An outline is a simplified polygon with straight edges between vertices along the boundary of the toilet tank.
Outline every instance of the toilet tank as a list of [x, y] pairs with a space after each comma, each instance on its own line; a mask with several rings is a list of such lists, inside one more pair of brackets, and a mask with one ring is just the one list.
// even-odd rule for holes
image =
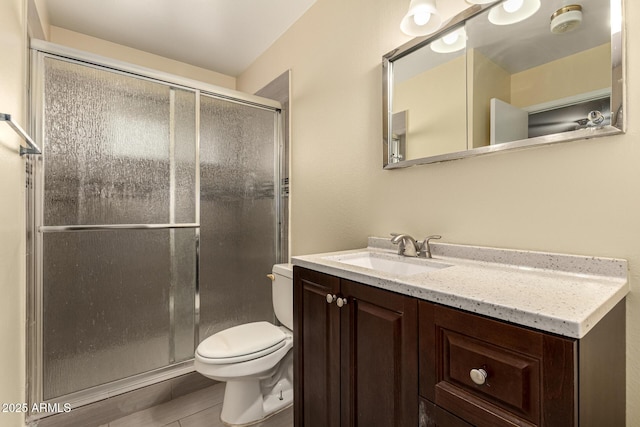
[[273, 306], [276, 317], [284, 326], [293, 331], [293, 264], [275, 264], [272, 271], [275, 278], [272, 284], [272, 294]]

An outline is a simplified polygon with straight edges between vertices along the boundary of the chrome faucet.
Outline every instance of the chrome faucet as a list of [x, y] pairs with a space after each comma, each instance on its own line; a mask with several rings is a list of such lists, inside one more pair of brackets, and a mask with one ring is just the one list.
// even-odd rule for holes
[[433, 239], [441, 239], [441, 235], [432, 235], [427, 237], [422, 241], [422, 242], [419, 248], [418, 257], [427, 258], [432, 258], [431, 247], [430, 249], [429, 241]]
[[398, 244], [398, 255], [410, 257], [417, 257], [418, 245], [414, 238], [407, 234], [392, 233], [391, 243]]

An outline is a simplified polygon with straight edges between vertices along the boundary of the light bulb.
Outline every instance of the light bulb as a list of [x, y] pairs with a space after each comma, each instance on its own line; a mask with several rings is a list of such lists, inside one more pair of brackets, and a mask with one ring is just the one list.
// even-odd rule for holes
[[414, 21], [416, 25], [421, 26], [426, 25], [429, 21], [431, 17], [431, 13], [429, 11], [423, 10], [416, 10], [413, 16]]
[[509, 13], [513, 13], [519, 10], [523, 6], [524, 0], [508, 0], [503, 3], [503, 7], [505, 11]]
[[442, 38], [442, 41], [447, 45], [452, 45], [458, 40], [459, 36], [458, 32], [457, 31], [446, 35]]
[[428, 35], [438, 30], [442, 24], [442, 20], [438, 11], [435, 5], [436, 0], [411, 0], [409, 9], [407, 13], [403, 18], [400, 25], [401, 29], [405, 34], [417, 37]]

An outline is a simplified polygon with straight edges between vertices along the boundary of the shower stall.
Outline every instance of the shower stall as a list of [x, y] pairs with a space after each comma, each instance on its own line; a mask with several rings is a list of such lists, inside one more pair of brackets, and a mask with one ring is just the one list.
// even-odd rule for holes
[[192, 363], [195, 348], [201, 340], [222, 329], [245, 322], [263, 320], [274, 321], [267, 275], [274, 263], [287, 261], [282, 249], [283, 205], [287, 199], [282, 187], [283, 154], [281, 108], [277, 102], [123, 64], [38, 41], [32, 45], [32, 128], [43, 149], [43, 156], [29, 156], [27, 165], [28, 235], [28, 388], [31, 402], [63, 402], [78, 406], [193, 370]]

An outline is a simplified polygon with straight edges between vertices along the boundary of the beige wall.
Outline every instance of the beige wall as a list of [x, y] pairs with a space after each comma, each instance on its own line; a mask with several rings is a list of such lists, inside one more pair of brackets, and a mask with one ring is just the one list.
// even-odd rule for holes
[[[399, 23], [409, 3], [404, 0], [320, 0], [238, 80], [238, 89], [253, 92], [287, 69], [292, 69], [291, 130], [292, 171], [291, 176], [292, 254], [300, 254], [363, 247], [369, 235], [384, 236], [393, 231], [410, 233], [419, 239], [428, 234], [442, 234], [445, 242], [462, 243], [626, 258], [629, 262], [632, 293], [627, 298], [628, 349], [627, 378], [627, 417], [629, 426], [640, 425], [640, 309], [640, 183], [640, 97], [630, 96], [625, 116], [629, 122], [626, 135], [582, 141], [389, 171], [381, 169], [381, 56], [408, 39], [400, 33]], [[628, 49], [628, 94], [640, 92], [640, 49]], [[626, 0], [626, 23], [640, 21], [640, 2]], [[640, 43], [640, 27], [628, 25], [628, 47]]]
[[236, 89], [236, 79], [233, 77], [149, 53], [79, 33], [55, 26], [49, 26], [49, 41], [58, 44], [77, 49], [144, 67], [162, 71], [230, 89]]
[[[611, 68], [610, 49], [609, 43], [554, 61], [512, 75], [511, 82], [511, 104], [518, 107], [526, 107], [611, 87]], [[583, 72], [588, 69], [588, 76]]]
[[[24, 402], [25, 397], [25, 258], [24, 159], [19, 156], [20, 137], [5, 123], [0, 122], [0, 384], [0, 403]], [[0, 51], [2, 55], [0, 62], [0, 112], [10, 114], [22, 127], [26, 127], [26, 0], [3, 0], [0, 15]], [[0, 427], [10, 427], [23, 425], [23, 418], [21, 414], [9, 414], [0, 412]]]
[[[466, 69], [465, 56], [461, 55], [456, 58], [419, 74], [401, 83], [395, 85], [393, 95], [393, 108], [395, 112], [408, 110], [408, 122], [406, 152], [405, 160], [415, 159], [466, 150], [466, 114], [459, 114], [466, 109]], [[442, 83], [444, 81], [449, 82], [448, 86]]]

